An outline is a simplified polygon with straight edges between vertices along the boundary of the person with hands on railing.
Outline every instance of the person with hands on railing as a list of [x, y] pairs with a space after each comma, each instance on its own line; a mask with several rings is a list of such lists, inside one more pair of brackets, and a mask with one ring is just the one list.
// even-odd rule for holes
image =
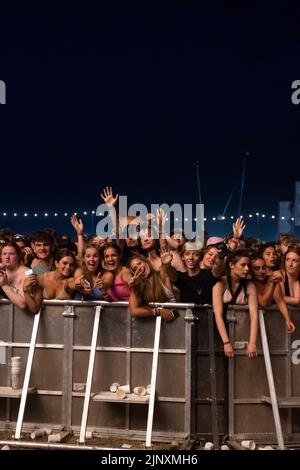
[[225, 355], [231, 359], [234, 355], [234, 351], [227, 332], [224, 320], [224, 315], [226, 311], [225, 305], [248, 305], [250, 317], [250, 337], [247, 352], [249, 358], [255, 358], [257, 354], [256, 349], [256, 342], [258, 327], [258, 307], [257, 292], [254, 283], [247, 279], [249, 272], [249, 265], [250, 261], [247, 250], [238, 250], [232, 254], [231, 258], [227, 258], [226, 265], [227, 275], [220, 279], [213, 288], [213, 308], [217, 327], [223, 342]]
[[114, 277], [113, 282], [108, 291], [108, 294], [113, 301], [128, 301], [130, 293], [129, 283], [131, 280], [131, 273], [129, 269], [121, 264], [121, 251], [119, 246], [115, 244], [111, 243], [106, 245], [103, 249], [103, 268], [109, 272]]
[[55, 270], [43, 274], [38, 276], [34, 275], [30, 275], [24, 280], [23, 289], [26, 299], [27, 305], [31, 312], [36, 313], [39, 311], [43, 299], [48, 300], [54, 299], [63, 300], [71, 299], [76, 289], [75, 284], [75, 280], [73, 276], [76, 266], [76, 260], [74, 254], [67, 249], [63, 248], [58, 250], [55, 256]]
[[99, 248], [93, 244], [89, 243], [83, 249], [81, 266], [77, 268], [74, 275], [76, 292], [74, 298], [76, 300], [110, 300], [108, 296], [108, 289], [112, 286], [114, 279], [114, 274], [103, 269], [102, 268], [102, 259]]
[[295, 326], [292, 322], [282, 293], [280, 284], [282, 281], [282, 275], [277, 271], [273, 272], [270, 276], [267, 276], [267, 269], [264, 261], [261, 257], [257, 256], [251, 258], [251, 272], [252, 278], [257, 290], [258, 299], [259, 305], [263, 308], [269, 307], [274, 299], [285, 321], [289, 333], [291, 333], [295, 330]]
[[[172, 285], [170, 280], [163, 269], [158, 272], [154, 270], [149, 260], [145, 256], [139, 255], [132, 258], [129, 263], [129, 267], [132, 273], [132, 279], [130, 283], [131, 289], [129, 300], [129, 306], [132, 317], [148, 317], [160, 315], [165, 321], [173, 321], [176, 317], [176, 311], [165, 308], [151, 308], [148, 303], [154, 303], [175, 302], [175, 298], [172, 289]], [[171, 264], [172, 256], [167, 249], [161, 256], [162, 264]]]
[[300, 306], [300, 249], [297, 245], [289, 246], [284, 256], [284, 268], [282, 272], [283, 276], [281, 283], [281, 288], [286, 304], [296, 306]]

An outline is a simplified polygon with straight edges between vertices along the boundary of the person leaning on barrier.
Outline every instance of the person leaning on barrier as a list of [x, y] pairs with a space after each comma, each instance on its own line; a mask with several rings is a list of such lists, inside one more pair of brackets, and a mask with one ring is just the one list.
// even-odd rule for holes
[[76, 269], [74, 276], [76, 283], [76, 291], [74, 298], [76, 300], [111, 300], [108, 296], [108, 289], [112, 286], [114, 279], [114, 274], [104, 270], [101, 265], [102, 260], [100, 250], [97, 246], [89, 243], [84, 246], [82, 253], [81, 266]]
[[225, 305], [248, 305], [250, 316], [250, 338], [248, 344], [248, 357], [252, 358], [256, 357], [256, 342], [258, 327], [258, 307], [257, 292], [254, 283], [248, 280], [249, 266], [250, 261], [247, 250], [238, 250], [226, 259], [226, 267], [227, 275], [220, 279], [213, 288], [213, 309], [218, 330], [223, 342], [225, 355], [230, 358], [234, 356], [234, 351], [229, 339], [224, 320], [224, 314], [226, 310]]
[[29, 275], [24, 281], [23, 288], [27, 307], [32, 313], [36, 313], [39, 311], [43, 299], [48, 300], [54, 299], [61, 300], [71, 299], [76, 289], [81, 289], [81, 283], [77, 284], [73, 276], [76, 265], [75, 255], [67, 249], [59, 249], [55, 256], [55, 270], [38, 276], [34, 274]]
[[300, 248], [295, 245], [293, 246], [289, 246], [284, 256], [284, 262], [283, 279], [281, 283], [281, 287], [285, 302], [289, 305], [300, 306]]
[[[173, 321], [176, 317], [176, 312], [172, 310], [164, 308], [152, 308], [147, 304], [154, 302], [160, 303], [169, 302], [175, 302], [175, 298], [173, 293], [171, 281], [163, 269], [158, 272], [156, 272], [147, 258], [141, 255], [137, 255], [129, 260], [129, 267], [133, 275], [130, 282], [131, 292], [130, 290], [129, 305], [131, 315], [135, 317], [143, 317], [160, 316], [167, 321]], [[163, 265], [171, 263], [172, 257], [167, 249], [161, 253], [161, 260]]]
[[270, 306], [274, 300], [285, 321], [289, 333], [291, 333], [295, 330], [295, 326], [291, 320], [289, 314], [280, 285], [282, 281], [282, 276], [276, 272], [273, 273], [269, 276], [267, 276], [267, 269], [264, 261], [261, 257], [257, 256], [251, 258], [251, 275], [257, 290], [258, 299], [259, 305], [263, 308]]
[[182, 258], [186, 268], [186, 272], [176, 271], [171, 265], [171, 264], [163, 266], [163, 270], [168, 276], [172, 282], [180, 291], [180, 301], [182, 302], [202, 304], [212, 304], [212, 289], [219, 275], [214, 273], [215, 261], [219, 254], [219, 250], [214, 246], [208, 246], [202, 251], [200, 242], [186, 242], [183, 249]]

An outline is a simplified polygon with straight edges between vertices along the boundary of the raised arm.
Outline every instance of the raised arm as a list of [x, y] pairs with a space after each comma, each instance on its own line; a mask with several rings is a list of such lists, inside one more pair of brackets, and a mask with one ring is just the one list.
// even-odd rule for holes
[[119, 238], [119, 228], [118, 219], [116, 215], [116, 211], [115, 206], [119, 196], [119, 194], [117, 194], [114, 198], [113, 194], [112, 187], [105, 187], [100, 195], [105, 204], [107, 205], [109, 212], [110, 217], [112, 221], [113, 229], [113, 230], [117, 237], [118, 240]]
[[160, 275], [163, 283], [166, 284], [169, 282], [174, 283], [177, 281], [178, 275], [176, 269], [173, 268], [171, 264], [172, 263], [173, 255], [170, 251], [167, 245], [166, 247], [161, 247], [160, 253], [161, 261]]
[[83, 219], [76, 219], [78, 218], [74, 215], [72, 215], [71, 219], [71, 223], [75, 230], [76, 230], [78, 243], [77, 248], [77, 252], [79, 257], [82, 258], [82, 255], [84, 247], [84, 241], [83, 234], [84, 226], [82, 220]]
[[246, 226], [242, 217], [238, 217], [236, 221], [234, 222], [232, 226], [233, 232], [233, 238], [230, 239], [228, 246], [231, 251], [235, 251], [238, 247], [239, 241], [243, 234]]

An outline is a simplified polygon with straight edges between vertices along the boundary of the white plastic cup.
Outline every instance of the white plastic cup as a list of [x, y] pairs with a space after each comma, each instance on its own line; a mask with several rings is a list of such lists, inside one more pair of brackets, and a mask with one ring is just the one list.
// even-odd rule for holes
[[220, 449], [223, 451], [227, 451], [230, 450], [229, 446], [228, 446], [224, 444], [225, 445], [222, 445]]
[[241, 446], [246, 449], [249, 450], [255, 450], [256, 446], [255, 441], [251, 440], [244, 440], [241, 442]]
[[116, 397], [119, 399], [124, 399], [126, 397], [126, 393], [123, 389], [119, 388], [118, 389], [116, 392]]
[[43, 437], [45, 434], [45, 430], [43, 429], [40, 429], [33, 431], [30, 436], [33, 440], [37, 438], [38, 437]]
[[134, 394], [140, 396], [145, 396], [146, 394], [146, 388], [143, 386], [138, 386], [133, 389]]
[[21, 361], [21, 357], [19, 356], [15, 356], [11, 358], [11, 363], [13, 364], [20, 363]]
[[48, 443], [55, 443], [60, 442], [60, 437], [61, 439], [60, 433], [55, 433], [57, 434], [50, 434], [48, 437]]
[[118, 389], [120, 386], [120, 384], [118, 383], [112, 383], [110, 387], [110, 392], [115, 393]]
[[151, 392], [151, 384], [148, 384], [146, 387], [146, 392], [149, 396]]
[[29, 269], [24, 272], [24, 277], [28, 277], [33, 274], [34, 274], [34, 271], [31, 269]]
[[20, 380], [21, 364], [20, 362], [21, 358], [19, 357], [12, 357], [11, 362], [11, 383], [12, 389], [20, 389], [21, 385]]
[[128, 385], [125, 385], [119, 386], [118, 390], [119, 389], [123, 390], [126, 394], [129, 394], [130, 392], [130, 385], [126, 384]]
[[204, 448], [204, 450], [213, 450], [214, 448], [214, 444], [211, 442], [206, 442]]

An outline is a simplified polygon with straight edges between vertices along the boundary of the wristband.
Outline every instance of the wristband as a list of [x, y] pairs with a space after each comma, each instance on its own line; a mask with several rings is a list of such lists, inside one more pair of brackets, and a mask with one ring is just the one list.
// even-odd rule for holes
[[227, 341], [223, 343], [224, 346], [232, 343], [229, 342], [231, 341]]

